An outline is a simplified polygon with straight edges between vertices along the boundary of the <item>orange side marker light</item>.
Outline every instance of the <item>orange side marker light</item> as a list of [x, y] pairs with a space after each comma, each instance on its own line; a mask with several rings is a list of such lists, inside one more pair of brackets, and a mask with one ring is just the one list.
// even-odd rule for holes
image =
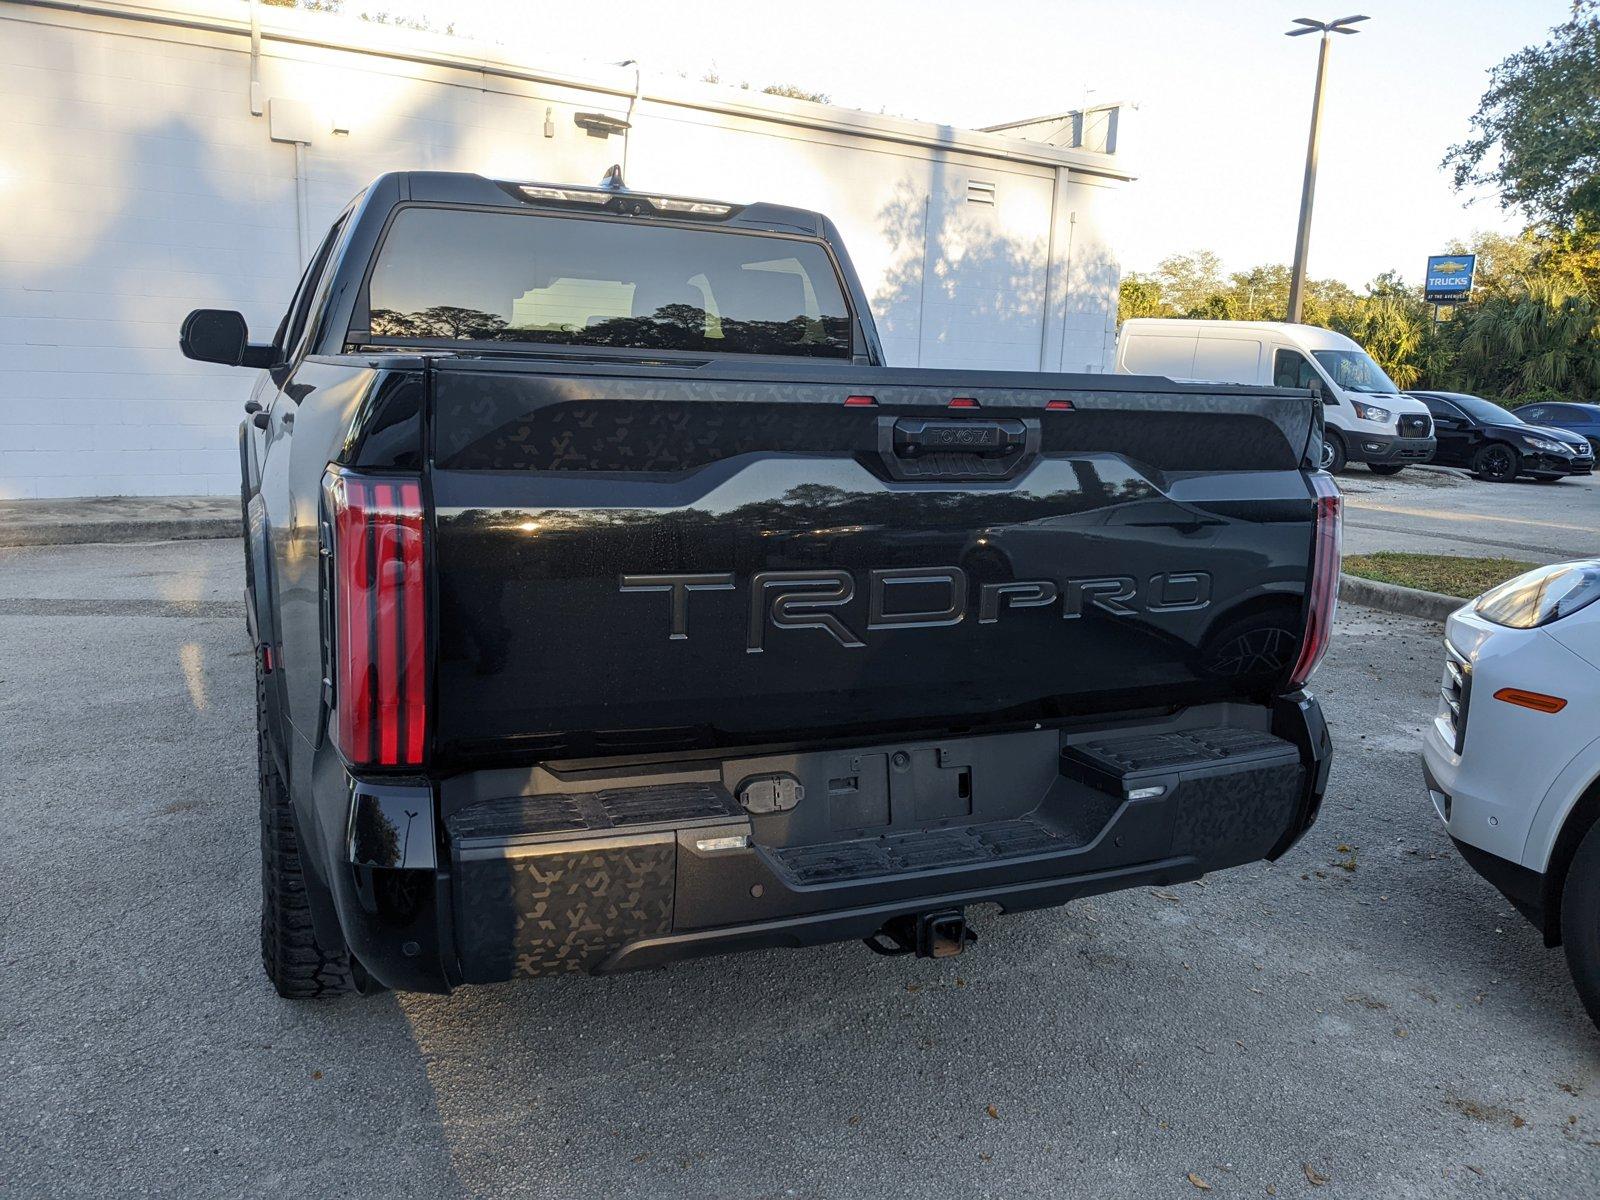
[[1566, 699], [1550, 695], [1517, 688], [1505, 687], [1493, 694], [1495, 699], [1547, 714], [1555, 714], [1564, 709], [1567, 703]]

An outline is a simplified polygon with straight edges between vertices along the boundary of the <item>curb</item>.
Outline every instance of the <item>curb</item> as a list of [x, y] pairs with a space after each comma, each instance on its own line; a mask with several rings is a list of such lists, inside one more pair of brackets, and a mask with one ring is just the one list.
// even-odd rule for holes
[[1442, 623], [1449, 615], [1470, 602], [1461, 598], [1377, 581], [1342, 573], [1340, 577], [1339, 598], [1345, 601], [1399, 614], [1417, 617]]
[[207, 540], [237, 538], [241, 535], [238, 517], [161, 518], [50, 524], [42, 523], [33, 527], [9, 528], [0, 523], [0, 547], [30, 547], [103, 543], [134, 543], [176, 540]]

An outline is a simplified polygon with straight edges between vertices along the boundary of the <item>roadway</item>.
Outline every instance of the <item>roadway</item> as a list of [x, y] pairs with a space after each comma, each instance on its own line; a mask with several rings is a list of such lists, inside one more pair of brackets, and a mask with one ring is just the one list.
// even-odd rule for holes
[[1377, 477], [1362, 466], [1353, 466], [1337, 479], [1346, 499], [1344, 549], [1348, 555], [1383, 550], [1517, 558], [1538, 564], [1600, 555], [1600, 475], [1571, 478], [1547, 484], [1525, 481], [1506, 485], [1479, 482], [1461, 470], [1437, 467], [1411, 467], [1393, 477]]
[[[1338, 749], [1321, 821], [1288, 856], [1168, 889], [1136, 889], [1051, 911], [978, 919], [979, 946], [954, 961], [880, 959], [856, 944], [745, 954], [604, 979], [562, 977], [436, 996], [387, 994], [314, 1005], [277, 999], [257, 962], [258, 875], [251, 654], [240, 609], [241, 546], [234, 541], [0, 550], [0, 1021], [7, 1099], [0, 1112], [0, 1191], [8, 1195], [730, 1197], [1166, 1197], [1221, 1196], [1600, 1196], [1600, 1036], [1581, 1010], [1560, 956], [1454, 853], [1423, 792], [1416, 751], [1438, 699], [1439, 628], [1344, 605], [1333, 651], [1317, 680]], [[1417, 509], [1413, 495], [1522, 497], [1524, 489], [1366, 483], [1351, 473], [1356, 498]], [[1517, 526], [1517, 542], [1562, 545], [1534, 512]], [[1472, 537], [1493, 524], [1440, 522]]]

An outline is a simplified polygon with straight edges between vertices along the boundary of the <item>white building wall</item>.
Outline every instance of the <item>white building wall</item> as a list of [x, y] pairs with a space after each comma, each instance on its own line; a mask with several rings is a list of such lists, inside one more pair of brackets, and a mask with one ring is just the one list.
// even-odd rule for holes
[[[490, 176], [592, 182], [624, 154], [622, 137], [592, 138], [572, 122], [578, 111], [628, 115], [633, 72], [603, 84], [544, 73], [539, 79], [292, 43], [270, 36], [278, 28], [430, 48], [442, 43], [273, 9], [260, 63], [261, 95], [304, 101], [314, 114], [312, 143], [303, 148], [309, 230], [297, 231], [295, 146], [269, 140], [267, 117], [250, 114], [248, 38], [84, 11], [67, 12], [0, 0], [0, 356], [0, 498], [127, 494], [229, 494], [237, 488], [236, 433], [252, 373], [188, 362], [175, 349], [180, 320], [193, 307], [240, 308], [258, 339], [268, 338], [291, 294], [305, 251], [354, 194], [382, 170], [473, 170]], [[649, 88], [634, 110], [627, 178], [632, 186], [739, 200], [769, 200], [827, 211], [844, 234], [893, 364], [1023, 369], [1109, 370], [1118, 276], [1107, 216], [1118, 180], [1107, 165], [1064, 151], [765, 97], [734, 97], [733, 113], [712, 89], [676, 84], [685, 101]], [[191, 11], [214, 24], [238, 23], [241, 4], [196, 0]], [[995, 184], [993, 205], [967, 200], [971, 181]]]

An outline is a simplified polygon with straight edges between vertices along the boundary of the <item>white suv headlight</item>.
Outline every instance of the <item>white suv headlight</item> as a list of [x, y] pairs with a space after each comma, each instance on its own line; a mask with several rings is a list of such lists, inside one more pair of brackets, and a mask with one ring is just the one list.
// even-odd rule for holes
[[1352, 401], [1352, 405], [1358, 418], [1381, 423], [1388, 423], [1392, 418], [1392, 414], [1388, 409], [1357, 401]]
[[1580, 610], [1600, 597], [1600, 559], [1541, 567], [1516, 577], [1484, 593], [1474, 604], [1476, 614], [1493, 623], [1511, 628], [1528, 629], [1544, 626]]

